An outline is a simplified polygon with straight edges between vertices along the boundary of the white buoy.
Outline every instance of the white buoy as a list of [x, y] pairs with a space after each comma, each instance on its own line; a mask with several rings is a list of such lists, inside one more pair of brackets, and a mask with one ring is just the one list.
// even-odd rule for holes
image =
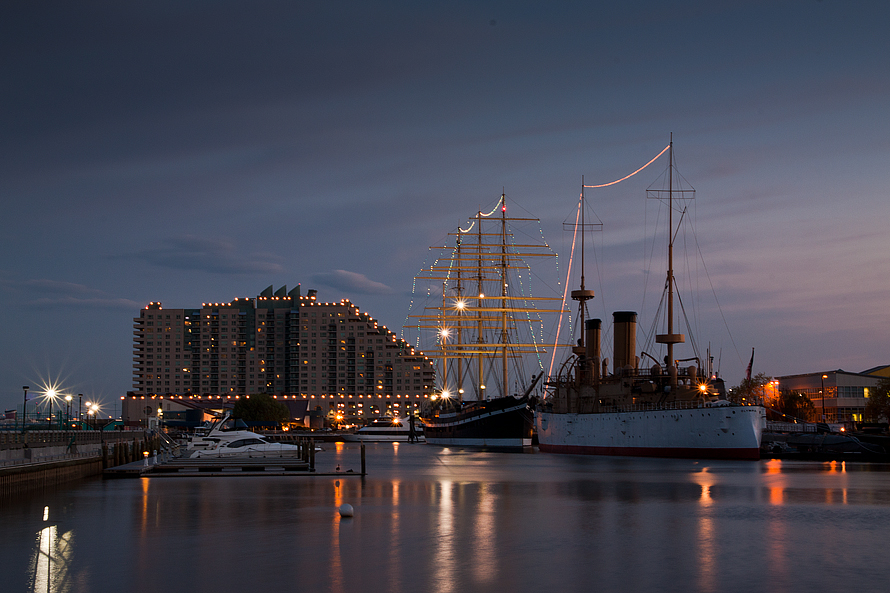
[[339, 512], [342, 517], [354, 517], [354, 511], [353, 506], [347, 503], [343, 503], [339, 508]]

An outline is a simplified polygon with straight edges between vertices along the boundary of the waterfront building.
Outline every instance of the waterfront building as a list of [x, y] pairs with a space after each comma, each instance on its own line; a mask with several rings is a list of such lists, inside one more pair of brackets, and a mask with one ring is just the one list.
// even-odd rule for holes
[[320, 411], [328, 417], [360, 418], [386, 414], [404, 416], [420, 408], [421, 403], [429, 398], [434, 385], [433, 362], [348, 300], [319, 302], [313, 289], [302, 297], [299, 286], [288, 293], [285, 286], [274, 292], [271, 286], [254, 298], [237, 298], [227, 303], [203, 303], [200, 308], [165, 309], [160, 302], [150, 302], [134, 320], [134, 389], [123, 398], [124, 420], [146, 420], [159, 409], [176, 414], [188, 408], [219, 407], [255, 393], [266, 393], [287, 404], [296, 420], [302, 420], [309, 411]]
[[[874, 369], [860, 373], [856, 373], [839, 370], [776, 377], [779, 390], [789, 390], [807, 395], [814, 405], [817, 420], [831, 423], [852, 422], [862, 422], [864, 409], [871, 394], [877, 385], [885, 376], [874, 373]], [[887, 367], [876, 367], [882, 369]]]

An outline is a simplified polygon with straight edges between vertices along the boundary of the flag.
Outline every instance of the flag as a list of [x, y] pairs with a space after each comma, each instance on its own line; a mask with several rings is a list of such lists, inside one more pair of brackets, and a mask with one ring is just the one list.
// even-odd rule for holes
[[746, 380], [750, 381], [751, 379], [751, 375], [754, 357], [754, 348], [752, 348], [752, 353], [751, 358], [747, 367], [746, 376]]
[[16, 418], [17, 412], [14, 408], [13, 410], [5, 410], [5, 419], [8, 420], [15, 420]]

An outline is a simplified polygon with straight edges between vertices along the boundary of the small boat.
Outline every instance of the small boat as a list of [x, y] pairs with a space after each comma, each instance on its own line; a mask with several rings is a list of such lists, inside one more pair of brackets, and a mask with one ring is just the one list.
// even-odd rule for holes
[[359, 429], [354, 433], [344, 434], [342, 438], [347, 442], [422, 442], [424, 438], [422, 423], [415, 421], [413, 416], [404, 419], [387, 417], [375, 418], [367, 425]]
[[274, 442], [261, 435], [248, 430], [237, 429], [233, 430], [224, 430], [222, 428], [230, 417], [227, 415], [207, 428], [199, 429], [194, 437], [189, 441], [188, 448], [183, 456], [194, 459], [201, 458], [240, 457], [299, 457], [302, 453], [302, 449], [299, 445]]
[[236, 440], [222, 439], [216, 446], [194, 450], [189, 457], [193, 459], [201, 458], [246, 457], [252, 458], [257, 457], [299, 457], [303, 454], [301, 447], [293, 444], [272, 442], [259, 435], [245, 431], [236, 431], [242, 433]]

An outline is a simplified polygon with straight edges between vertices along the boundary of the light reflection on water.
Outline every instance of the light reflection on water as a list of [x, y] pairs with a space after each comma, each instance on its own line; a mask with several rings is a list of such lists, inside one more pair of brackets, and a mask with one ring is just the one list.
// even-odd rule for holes
[[53, 592], [64, 593], [70, 590], [69, 567], [73, 545], [71, 532], [60, 533], [57, 525], [50, 523], [50, 509], [47, 505], [43, 510], [43, 520], [46, 526], [37, 533], [34, 555], [31, 561], [29, 574], [33, 576], [32, 586], [27, 589], [36, 593], [48, 593]]
[[[359, 470], [358, 446], [339, 444], [316, 456], [320, 473], [342, 467], [342, 476], [184, 478], [96, 481], [0, 503], [3, 533], [0, 543], [0, 570], [10, 591], [143, 591], [216, 589], [223, 591], [266, 589], [350, 592], [375, 591], [590, 591], [668, 590], [685, 591], [786, 591], [840, 589], [855, 581], [858, 591], [884, 590], [884, 528], [890, 521], [890, 472], [888, 466], [843, 463], [733, 462], [604, 458], [462, 451], [423, 445], [367, 445], [368, 477], [345, 474], [347, 469]], [[345, 502], [355, 506], [355, 518], [341, 518], [336, 509]]]

